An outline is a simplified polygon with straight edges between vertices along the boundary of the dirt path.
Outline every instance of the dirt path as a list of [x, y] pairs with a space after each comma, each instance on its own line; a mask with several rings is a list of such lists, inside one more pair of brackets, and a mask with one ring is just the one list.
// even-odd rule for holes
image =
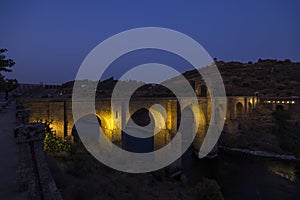
[[0, 199], [25, 199], [24, 195], [17, 192], [16, 178], [16, 174], [18, 159], [18, 149], [17, 145], [14, 140], [13, 131], [16, 122], [15, 113], [15, 102], [12, 102], [8, 107], [0, 112]]

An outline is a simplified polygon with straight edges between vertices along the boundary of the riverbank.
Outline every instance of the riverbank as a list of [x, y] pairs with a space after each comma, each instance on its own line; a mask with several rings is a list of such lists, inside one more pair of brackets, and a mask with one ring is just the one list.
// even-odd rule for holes
[[226, 150], [238, 151], [258, 156], [278, 158], [285, 158], [299, 160], [300, 158], [300, 126], [295, 117], [290, 111], [284, 110], [278, 110], [274, 111], [259, 104], [256, 109], [250, 114], [247, 119], [241, 119], [237, 121], [238, 127], [234, 133], [222, 132], [219, 142], [219, 146], [228, 148]]
[[278, 154], [270, 152], [262, 151], [255, 151], [247, 149], [235, 148], [228, 147], [222, 146], [220, 146], [217, 148], [224, 151], [237, 152], [250, 155], [262, 157], [277, 159], [282, 160], [295, 161], [300, 162], [300, 158], [298, 158], [292, 155], [282, 154]]
[[253, 200], [270, 199], [274, 200], [289, 199], [293, 200], [299, 199], [300, 191], [299, 192], [300, 182], [300, 163], [295, 161], [256, 156], [235, 151], [230, 151], [220, 150], [217, 157], [213, 159], [201, 159], [191, 156], [193, 153], [191, 149], [183, 155], [183, 172], [190, 182], [193, 184], [205, 177], [216, 180], [221, 188], [221, 192], [226, 200]]

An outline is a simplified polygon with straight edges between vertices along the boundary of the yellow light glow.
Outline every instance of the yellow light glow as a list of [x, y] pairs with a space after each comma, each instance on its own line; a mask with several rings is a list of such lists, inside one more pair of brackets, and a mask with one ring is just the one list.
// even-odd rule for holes
[[290, 102], [293, 104], [296, 102], [294, 101]]
[[287, 105], [288, 104], [291, 102], [287, 101]]
[[277, 101], [277, 103], [280, 103], [280, 101]]
[[285, 103], [285, 101], [282, 101], [282, 103]]
[[269, 103], [271, 103], [270, 99], [268, 102]]
[[53, 124], [49, 124], [49, 128], [52, 129], [54, 129], [54, 125]]

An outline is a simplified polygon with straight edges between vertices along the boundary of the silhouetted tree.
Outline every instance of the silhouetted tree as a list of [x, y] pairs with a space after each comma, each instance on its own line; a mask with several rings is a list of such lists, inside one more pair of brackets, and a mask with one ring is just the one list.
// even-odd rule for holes
[[10, 72], [12, 71], [11, 67], [16, 63], [11, 59], [7, 59], [5, 55], [5, 52], [8, 50], [6, 49], [0, 49], [0, 88], [0, 92], [5, 92], [5, 97], [7, 101], [8, 97], [8, 93], [18, 87], [18, 81], [15, 79], [5, 79], [5, 76], [1, 74], [1, 72]]

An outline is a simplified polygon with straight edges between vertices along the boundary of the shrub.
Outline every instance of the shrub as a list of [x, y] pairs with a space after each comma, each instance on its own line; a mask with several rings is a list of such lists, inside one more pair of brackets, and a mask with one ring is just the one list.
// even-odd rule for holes
[[286, 110], [281, 110], [279, 109], [275, 111], [272, 113], [273, 118], [278, 121], [281, 122], [285, 122], [287, 120], [291, 119], [291, 114], [290, 112]]
[[70, 151], [70, 145], [65, 139], [60, 137], [56, 135], [54, 130], [51, 128], [52, 120], [51, 121], [45, 120], [46, 121], [38, 120], [38, 122], [40, 122], [44, 124], [45, 126], [45, 137], [43, 143], [44, 141], [44, 150], [47, 152], [59, 153], [60, 152], [66, 152]]
[[47, 132], [44, 141], [44, 150], [48, 152], [66, 152], [70, 151], [70, 144], [64, 139], [60, 137], [56, 136], [56, 134], [52, 132], [48, 133]]
[[220, 187], [215, 180], [204, 178], [203, 179], [203, 180], [196, 185], [196, 199], [207, 200], [222, 200], [224, 199], [222, 194], [220, 190]]

